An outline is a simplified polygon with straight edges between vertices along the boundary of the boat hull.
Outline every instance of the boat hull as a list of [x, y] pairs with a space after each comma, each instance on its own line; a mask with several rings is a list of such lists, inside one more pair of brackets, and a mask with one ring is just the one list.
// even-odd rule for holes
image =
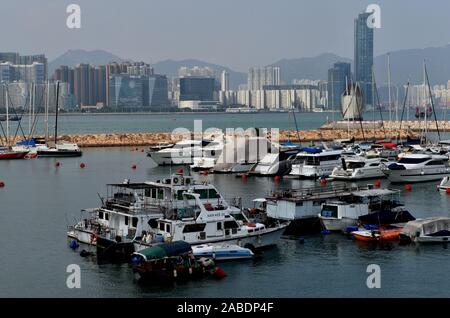
[[8, 152], [0, 153], [0, 160], [8, 160], [23, 159], [27, 156], [28, 152], [29, 151], [24, 151], [26, 152]]
[[82, 151], [77, 151], [65, 150], [63, 151], [59, 150], [38, 150], [37, 152], [37, 156], [40, 157], [81, 157], [82, 155]]
[[[189, 244], [194, 245], [209, 244], [222, 243], [233, 244], [254, 250], [255, 249], [263, 249], [272, 246], [277, 245], [287, 226], [287, 224], [283, 224], [275, 228], [268, 228], [265, 232], [261, 233], [244, 235], [236, 235], [232, 237], [222, 237], [218, 238], [216, 237], [199, 241], [187, 241]], [[139, 251], [152, 245], [139, 241], [134, 241], [134, 250]]]
[[357, 219], [347, 218], [340, 218], [342, 219], [324, 217], [320, 217], [321, 222], [324, 228], [325, 229], [329, 231], [338, 232], [345, 232], [347, 228], [351, 226], [355, 226], [359, 223]]
[[395, 183], [412, 183], [434, 181], [439, 180], [446, 176], [450, 176], [450, 172], [446, 169], [435, 171], [425, 171], [422, 169], [409, 169], [405, 170], [389, 170], [385, 171], [385, 173], [390, 182]]

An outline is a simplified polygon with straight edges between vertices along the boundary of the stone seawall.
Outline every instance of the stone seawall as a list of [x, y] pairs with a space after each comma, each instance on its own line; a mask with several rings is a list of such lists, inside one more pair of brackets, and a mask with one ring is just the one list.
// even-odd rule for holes
[[[183, 139], [183, 135], [174, 135], [170, 133], [112, 133], [108, 134], [93, 134], [65, 135], [59, 136], [57, 140], [62, 141], [76, 143], [81, 147], [109, 147], [132, 146], [146, 146], [153, 145], [160, 142], [175, 142]], [[382, 129], [370, 130], [364, 130], [364, 135], [360, 129], [354, 129], [350, 131], [342, 129], [331, 130], [329, 129], [320, 129], [316, 130], [310, 130], [295, 132], [297, 131], [280, 131], [279, 140], [284, 141], [290, 140], [293, 142], [330, 141], [338, 139], [345, 139], [354, 137], [357, 140], [372, 139], [399, 138], [405, 138], [408, 135], [413, 138], [416, 134], [405, 129], [401, 131], [392, 129], [384, 131]]]

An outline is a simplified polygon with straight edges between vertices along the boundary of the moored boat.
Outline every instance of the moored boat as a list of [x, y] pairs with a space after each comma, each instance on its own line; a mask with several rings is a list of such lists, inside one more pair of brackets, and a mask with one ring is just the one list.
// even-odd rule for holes
[[205, 257], [210, 258], [216, 261], [238, 260], [243, 259], [250, 259], [254, 257], [254, 253], [250, 249], [242, 247], [237, 245], [229, 244], [204, 244], [200, 245], [192, 246], [193, 253], [196, 258]]
[[448, 243], [450, 240], [450, 217], [432, 217], [408, 222], [403, 229], [400, 234], [402, 241], [407, 242], [413, 242], [422, 244], [431, 243]]

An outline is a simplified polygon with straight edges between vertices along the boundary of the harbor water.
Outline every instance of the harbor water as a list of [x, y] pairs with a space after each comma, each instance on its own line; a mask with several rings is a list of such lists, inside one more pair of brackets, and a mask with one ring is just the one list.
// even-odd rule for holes
[[[69, 248], [66, 233], [67, 225], [75, 223], [81, 209], [100, 206], [99, 195], [105, 194], [107, 183], [122, 182], [125, 178], [134, 181], [153, 180], [169, 176], [172, 169], [168, 167], [155, 167], [143, 152], [130, 148], [94, 148], [85, 150], [82, 158], [57, 159], [62, 165], [55, 167], [56, 159], [43, 158], [0, 162], [0, 178], [6, 185], [0, 189], [0, 231], [2, 239], [2, 257], [0, 261], [0, 297], [248, 297], [450, 297], [449, 285], [450, 249], [445, 245], [423, 246], [390, 244], [382, 246], [362, 244], [339, 234], [306, 236], [303, 241], [296, 239], [283, 239], [278, 246], [267, 250], [256, 260], [220, 264], [228, 275], [224, 280], [207, 279], [166, 286], [143, 284], [136, 280], [129, 265], [97, 264], [95, 257], [82, 258], [79, 254], [80, 250], [74, 251]], [[313, 181], [303, 181], [284, 178], [277, 182], [272, 178], [249, 178], [244, 180], [232, 175], [213, 175], [206, 176], [195, 175], [198, 179], [207, 178], [228, 198], [243, 197], [245, 206], [251, 206], [251, 199], [268, 194], [272, 190], [313, 185]], [[421, 217], [442, 215], [449, 216], [450, 195], [436, 191], [436, 182], [413, 185], [409, 193], [401, 185], [392, 187], [402, 190], [401, 198], [414, 216]], [[67, 275], [66, 270], [69, 264], [78, 264], [81, 268], [81, 289], [69, 289], [66, 284]], [[366, 271], [369, 264], [378, 264], [381, 269], [381, 289], [369, 289], [365, 283], [369, 275]], [[87, 166], [83, 169], [79, 168], [82, 161]], [[382, 181], [383, 186], [389, 186], [388, 181]], [[130, 168], [136, 164], [136, 171]]]

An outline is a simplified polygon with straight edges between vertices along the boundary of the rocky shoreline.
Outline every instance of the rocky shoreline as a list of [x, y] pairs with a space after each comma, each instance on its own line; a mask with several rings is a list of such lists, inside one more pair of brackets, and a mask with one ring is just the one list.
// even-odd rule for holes
[[[176, 135], [169, 133], [111, 133], [107, 134], [88, 134], [66, 135], [59, 136], [57, 140], [67, 142], [76, 143], [81, 147], [113, 147], [136, 146], [148, 146], [156, 144], [160, 142], [175, 142], [187, 137], [180, 135]], [[408, 136], [415, 137], [415, 133], [407, 129], [400, 131], [397, 129], [378, 129], [374, 130], [364, 129], [364, 135], [361, 129], [354, 129], [350, 131], [342, 129], [319, 129], [315, 130], [308, 130], [296, 132], [297, 131], [280, 131], [279, 138], [281, 142], [289, 140], [293, 142], [331, 141], [338, 139], [348, 139], [353, 137], [357, 140], [374, 139], [395, 139], [399, 137], [404, 139]]]

